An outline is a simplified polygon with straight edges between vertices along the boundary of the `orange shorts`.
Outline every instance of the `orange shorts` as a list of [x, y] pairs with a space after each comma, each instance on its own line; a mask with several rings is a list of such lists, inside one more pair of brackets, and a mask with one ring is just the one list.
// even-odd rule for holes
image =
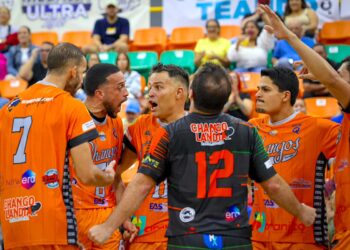
[[12, 250], [78, 250], [79, 248], [78, 246], [64, 245], [39, 245], [37, 246], [20, 247], [16, 248], [9, 248]]
[[167, 250], [167, 242], [158, 242], [154, 243], [131, 243], [127, 249], [128, 250]]
[[350, 230], [342, 233], [336, 234], [333, 243], [334, 243], [333, 246], [334, 246], [333, 250], [350, 250]]
[[79, 243], [86, 249], [119, 249], [120, 245], [123, 250], [123, 244], [122, 237], [119, 231], [115, 231], [109, 240], [103, 245], [98, 245], [92, 242], [88, 237], [88, 232], [91, 227], [98, 224], [105, 222], [114, 209], [112, 208], [99, 208], [95, 209], [76, 209], [75, 211], [78, 227], [78, 239]]
[[267, 242], [254, 242], [253, 240], [253, 250], [325, 250], [329, 248], [319, 245], [315, 244], [299, 243], [287, 243]]

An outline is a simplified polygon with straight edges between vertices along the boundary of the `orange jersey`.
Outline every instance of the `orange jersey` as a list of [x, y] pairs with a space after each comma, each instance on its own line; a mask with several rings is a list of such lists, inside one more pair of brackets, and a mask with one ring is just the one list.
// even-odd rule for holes
[[[143, 203], [134, 215], [132, 221], [139, 229], [139, 233], [134, 242], [158, 242], [167, 241], [165, 234], [168, 224], [167, 197], [167, 182], [164, 181], [151, 190], [150, 194], [146, 198]], [[149, 147], [153, 135], [160, 126], [156, 118], [151, 114], [140, 116], [135, 123], [129, 126], [126, 133], [127, 138], [135, 149], [138, 155], [138, 159], [142, 160]]]
[[[114, 159], [118, 163], [120, 159], [122, 151], [123, 135], [123, 127], [121, 119], [118, 117], [114, 119], [108, 116], [107, 115], [104, 122], [100, 123], [94, 120], [99, 137], [89, 143], [91, 151], [92, 158], [95, 165], [102, 170], [105, 170], [109, 163]], [[116, 204], [116, 199], [113, 185], [106, 187], [97, 187], [87, 186], [81, 183], [73, 171], [72, 186], [73, 190], [74, 206], [77, 209], [87, 209], [103, 207], [114, 207]]]
[[344, 232], [350, 230], [350, 200], [349, 196], [350, 180], [350, 120], [350, 113], [344, 113], [344, 118], [342, 123], [341, 138], [339, 145], [338, 143], [337, 152], [335, 166], [335, 171], [336, 193], [336, 212], [334, 217], [335, 229], [336, 233], [335, 238], [337, 239], [339, 235], [344, 234]]
[[14, 99], [0, 111], [0, 151], [1, 195], [0, 199], [1, 213], [1, 222], [4, 236], [5, 248], [11, 248], [42, 245], [77, 245], [77, 228], [73, 208], [70, 177], [69, 159], [68, 155], [71, 148], [96, 138], [97, 134], [93, 121], [84, 104], [78, 100], [73, 98], [70, 94], [48, 83], [37, 83], [22, 93], [19, 97]]
[[264, 142], [265, 148], [276, 171], [287, 182], [299, 201], [308, 205], [316, 208], [317, 216], [314, 226], [306, 227], [302, 222], [281, 208], [273, 201], [268, 196], [260, 186], [256, 187], [256, 191], [254, 191], [254, 201], [251, 219], [253, 227], [253, 241], [272, 242], [305, 243], [326, 243], [328, 239], [326, 220], [326, 215], [323, 191], [324, 187], [326, 159], [335, 157], [336, 145], [336, 141], [339, 131], [339, 125], [328, 120], [311, 117], [298, 112], [295, 117], [291, 116], [289, 120], [281, 124], [269, 125], [269, 117], [253, 119], [249, 122], [256, 126]]

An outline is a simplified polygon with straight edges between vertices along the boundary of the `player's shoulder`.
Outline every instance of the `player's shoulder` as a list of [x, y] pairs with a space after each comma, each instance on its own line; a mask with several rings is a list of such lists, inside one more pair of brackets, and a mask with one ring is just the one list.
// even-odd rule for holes
[[141, 114], [131, 126], [135, 126], [136, 127], [148, 125], [153, 123], [156, 119], [152, 114], [143, 114], [142, 116]]

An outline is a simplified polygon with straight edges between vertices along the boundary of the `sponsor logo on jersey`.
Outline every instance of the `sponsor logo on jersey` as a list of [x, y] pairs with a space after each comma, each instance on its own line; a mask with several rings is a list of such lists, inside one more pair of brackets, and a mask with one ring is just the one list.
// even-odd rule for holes
[[8, 105], [7, 107], [9, 112], [11, 112], [13, 108], [17, 106], [21, 101], [17, 96], [16, 98], [11, 101]]
[[208, 249], [222, 249], [223, 247], [223, 240], [222, 236], [218, 235], [208, 234], [203, 234], [203, 239], [204, 243]]
[[277, 164], [282, 162], [286, 162], [290, 160], [295, 157], [298, 153], [298, 152], [300, 145], [300, 138], [297, 138], [295, 141], [291, 140], [270, 144], [266, 146], [266, 150], [273, 164]]
[[194, 220], [195, 216], [196, 213], [194, 209], [189, 207], [186, 207], [182, 209], [179, 214], [180, 220], [185, 223], [189, 222]]
[[93, 120], [91, 120], [87, 122], [83, 124], [82, 123], [82, 128], [83, 132], [84, 132], [91, 129], [95, 128], [95, 124]]
[[341, 172], [342, 171], [346, 168], [349, 167], [349, 162], [346, 160], [341, 160], [338, 169], [337, 167], [337, 172]]
[[[116, 146], [100, 150], [99, 150], [94, 142], [90, 142], [92, 157], [93, 161], [96, 163], [100, 161], [108, 160], [112, 161], [118, 150], [118, 147]], [[100, 169], [103, 170], [105, 169]], [[107, 165], [106, 166], [107, 168]]]
[[158, 168], [159, 164], [159, 161], [158, 161], [154, 159], [152, 159], [150, 155], [148, 155], [142, 160], [142, 164], [145, 165], [146, 165], [153, 168]]
[[225, 213], [225, 220], [228, 222], [233, 222], [242, 215], [241, 214], [241, 213], [238, 207], [236, 206], [231, 206]]
[[228, 122], [223, 122], [219, 123], [191, 123], [190, 126], [191, 132], [195, 134], [195, 140], [200, 143], [201, 143], [202, 146], [212, 146], [225, 144], [224, 143], [225, 140], [231, 140], [231, 136], [233, 135], [235, 131], [233, 127], [229, 127], [227, 123]]
[[168, 208], [167, 203], [150, 203], [149, 209], [155, 212], [167, 212], [168, 210]]
[[59, 187], [59, 182], [58, 173], [57, 169], [48, 169], [45, 174], [42, 178], [42, 180], [46, 186], [52, 189]]
[[299, 134], [299, 133], [301, 129], [301, 124], [296, 124], [298, 125], [294, 125], [292, 131], [293, 133], [298, 134]]
[[138, 229], [138, 236], [140, 236], [144, 234], [145, 233], [146, 221], [146, 216], [142, 216], [136, 217], [138, 216], [133, 216], [131, 220], [131, 221]]
[[290, 188], [293, 189], [308, 189], [312, 188], [312, 182], [308, 180], [302, 179], [304, 178], [301, 178], [297, 179], [293, 179], [291, 183], [289, 183]]
[[104, 206], [108, 205], [108, 204], [104, 198], [99, 198], [95, 197], [94, 199], [94, 203], [95, 205]]
[[254, 220], [252, 226], [253, 229], [258, 231], [259, 232], [264, 232], [266, 224], [266, 216], [265, 212], [255, 212], [254, 216]]
[[101, 141], [105, 141], [106, 139], [106, 134], [102, 131], [98, 133], [100, 134], [98, 135]]
[[279, 207], [273, 200], [265, 199], [264, 198], [264, 203], [265, 207], [270, 208], [279, 208]]
[[72, 182], [71, 180], [72, 185], [77, 185], [78, 182], [76, 178], [72, 178]]
[[4, 204], [5, 220], [9, 221], [9, 223], [12, 223], [24, 221], [29, 221], [30, 217], [37, 216], [38, 210], [39, 212], [42, 206], [41, 202], [37, 201], [36, 200], [34, 196], [23, 196], [21, 197], [17, 197], [9, 198], [4, 200]]
[[35, 185], [36, 181], [36, 174], [31, 170], [27, 170], [27, 171], [23, 173], [21, 180], [21, 184], [23, 188], [28, 189], [30, 189]]

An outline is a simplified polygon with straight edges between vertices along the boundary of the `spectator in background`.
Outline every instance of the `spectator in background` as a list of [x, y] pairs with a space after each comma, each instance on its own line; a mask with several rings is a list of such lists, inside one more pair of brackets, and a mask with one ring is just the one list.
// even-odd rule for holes
[[235, 44], [232, 45], [228, 51], [227, 57], [230, 62], [236, 62], [237, 64], [236, 72], [259, 72], [266, 67], [267, 63], [268, 53], [269, 50], [273, 49], [274, 45], [274, 36], [263, 28], [261, 33], [257, 22], [252, 21], [248, 21], [242, 29], [243, 35], [238, 38]]
[[134, 71], [131, 70], [130, 65], [130, 61], [128, 56], [127, 53], [119, 53], [117, 59], [117, 65], [120, 70], [124, 75], [124, 77], [126, 81], [126, 87], [129, 93], [129, 98], [133, 98], [138, 99], [142, 97], [141, 88], [141, 76], [138, 72]]
[[300, 98], [297, 98], [295, 103], [293, 107], [295, 112], [300, 112], [306, 114], [306, 108], [304, 99]]
[[[293, 69], [293, 65], [294, 61], [301, 61], [300, 57], [294, 49], [289, 45], [287, 41], [283, 40], [280, 40], [276, 43], [272, 60], [274, 65], [285, 67], [292, 69]], [[304, 43], [309, 47], [313, 47], [315, 43], [314, 40], [308, 37], [304, 36], [304, 34], [301, 22], [297, 20], [289, 21], [287, 26], [289, 30], [290, 30]]]
[[285, 6], [284, 16], [285, 24], [288, 26], [291, 22], [295, 21], [295, 20], [300, 22], [304, 31], [306, 36], [310, 37], [314, 37], [314, 35], [318, 26], [319, 20], [317, 15], [312, 9], [308, 7], [305, 0], [287, 0], [287, 2]]
[[129, 125], [130, 125], [135, 122], [138, 116], [140, 116], [141, 112], [141, 108], [139, 103], [137, 100], [131, 99], [129, 100], [128, 100], [125, 112], [126, 112], [126, 116], [123, 120], [123, 127], [125, 132]]
[[115, 4], [111, 3], [106, 6], [106, 16], [102, 19], [96, 21], [94, 27], [92, 38], [94, 44], [86, 46], [83, 49], [84, 53], [100, 52], [104, 52], [112, 50], [119, 52], [124, 52], [128, 50], [128, 41], [130, 29], [128, 20], [117, 15], [120, 10]]
[[7, 69], [8, 75], [4, 78], [6, 79], [10, 79], [16, 77], [21, 66], [27, 62], [30, 58], [33, 51], [37, 47], [32, 44], [31, 41], [31, 32], [28, 26], [21, 26], [18, 32], [18, 36], [19, 44], [10, 48], [8, 53], [7, 56]]
[[218, 64], [224, 67], [228, 67], [230, 63], [227, 58], [227, 53], [230, 46], [230, 41], [224, 38], [220, 37], [220, 26], [219, 22], [215, 19], [209, 19], [206, 23], [207, 37], [199, 40], [198, 41], [194, 50], [195, 54], [195, 65], [198, 67], [202, 65], [207, 62]]
[[[244, 16], [241, 23], [241, 27], [243, 27], [245, 26], [247, 22], [252, 21], [256, 22], [260, 30], [261, 30], [264, 28], [266, 20], [266, 16], [257, 6], [256, 11], [253, 13], [248, 14]], [[258, 0], [258, 4], [270, 5], [270, 0]]]
[[[304, 79], [303, 86], [304, 84], [304, 98], [312, 97], [325, 96], [330, 96], [330, 94], [327, 88], [318, 81], [311, 80], [307, 79]], [[327, 57], [327, 53], [326, 50], [325, 45], [321, 44], [322, 43], [318, 43], [313, 46], [313, 50], [315, 51], [323, 58], [337, 71], [338, 67], [337, 63]]]
[[231, 84], [232, 90], [228, 100], [223, 109], [223, 112], [227, 113], [237, 118], [239, 118], [243, 120], [248, 121], [252, 111], [253, 107], [253, 103], [250, 98], [249, 94], [244, 93], [240, 93], [239, 88], [240, 83], [240, 79], [238, 75], [234, 72], [230, 73], [231, 80]]
[[18, 44], [18, 41], [16, 33], [18, 32], [18, 27], [9, 24], [11, 16], [10, 10], [7, 7], [3, 6], [1, 7], [0, 8], [0, 52], [4, 53], [5, 51], [6, 53], [9, 48], [9, 46]]
[[28, 82], [28, 86], [30, 86], [42, 79], [46, 76], [47, 70], [47, 61], [48, 55], [51, 50], [54, 46], [55, 45], [50, 42], [43, 42], [41, 46], [41, 48], [35, 48], [32, 52], [32, 53], [29, 59], [26, 63], [22, 65], [19, 71], [19, 77], [20, 77]]
[[88, 62], [88, 69], [89, 69], [93, 66], [101, 62], [99, 57], [98, 53], [92, 53], [89, 55]]

